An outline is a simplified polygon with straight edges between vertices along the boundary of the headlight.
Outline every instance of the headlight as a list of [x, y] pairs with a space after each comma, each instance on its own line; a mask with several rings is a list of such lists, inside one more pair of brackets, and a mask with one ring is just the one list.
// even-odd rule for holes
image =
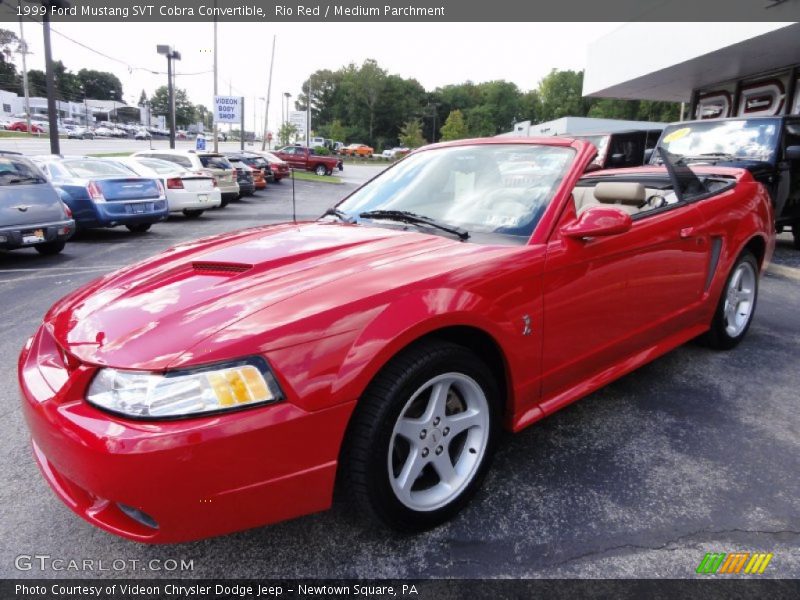
[[87, 401], [100, 408], [129, 417], [154, 419], [192, 416], [271, 403], [283, 399], [283, 393], [264, 359], [259, 356], [236, 361], [183, 370], [177, 370], [163, 374], [102, 368], [97, 374], [88, 389]]

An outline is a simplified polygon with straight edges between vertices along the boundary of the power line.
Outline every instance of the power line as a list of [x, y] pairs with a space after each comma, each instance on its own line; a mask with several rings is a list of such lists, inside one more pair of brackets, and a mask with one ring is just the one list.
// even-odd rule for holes
[[[166, 72], [159, 71], [148, 68], [132, 65], [126, 61], [109, 55], [101, 51], [91, 47], [51, 27], [51, 31], [57, 34], [63, 38], [89, 51], [102, 57], [125, 66], [131, 72], [135, 70], [140, 71], [144, 71], [156, 75], [166, 75]], [[175, 73], [175, 76], [194, 76], [207, 74], [213, 72], [212, 70], [206, 70], [189, 73]], [[39, 20], [30, 15], [25, 15], [28, 19], [40, 25], [43, 24]]]

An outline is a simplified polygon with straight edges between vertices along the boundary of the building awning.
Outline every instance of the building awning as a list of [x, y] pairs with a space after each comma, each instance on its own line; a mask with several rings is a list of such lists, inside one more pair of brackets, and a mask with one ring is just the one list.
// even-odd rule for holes
[[689, 101], [693, 90], [800, 64], [800, 23], [635, 23], [629, 23], [591, 45], [584, 78], [583, 95], [591, 97], [671, 101]]

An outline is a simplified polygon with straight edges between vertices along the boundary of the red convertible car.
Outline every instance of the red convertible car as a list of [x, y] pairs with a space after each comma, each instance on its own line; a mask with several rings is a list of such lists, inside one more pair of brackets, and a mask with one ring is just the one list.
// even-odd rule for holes
[[767, 191], [744, 169], [716, 167], [689, 168], [665, 152], [665, 165], [583, 174], [596, 151], [588, 142], [557, 138], [513, 140], [494, 138], [433, 145], [410, 154], [315, 221], [266, 226], [186, 243], [79, 288], [52, 307], [19, 356], [19, 379], [35, 457], [52, 490], [79, 516], [111, 533], [142, 542], [176, 542], [223, 534], [325, 509], [331, 505], [334, 486], [381, 523], [406, 532], [433, 527], [456, 514], [476, 491], [487, 470], [502, 427], [515, 432], [701, 334], [713, 348], [730, 349], [744, 338], [755, 310], [759, 278], [774, 249], [773, 213]]

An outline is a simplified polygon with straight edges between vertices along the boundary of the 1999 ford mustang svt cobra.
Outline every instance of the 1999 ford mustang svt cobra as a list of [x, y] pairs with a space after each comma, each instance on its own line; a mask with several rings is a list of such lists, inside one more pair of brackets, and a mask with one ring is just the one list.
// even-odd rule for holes
[[495, 138], [435, 145], [416, 151], [359, 189], [316, 221], [265, 226], [188, 243], [95, 281], [56, 303], [20, 355], [19, 378], [36, 460], [52, 489], [78, 515], [107, 531], [141, 542], [175, 542], [223, 534], [325, 509], [332, 503], [334, 484], [369, 514], [394, 529], [413, 531], [433, 527], [456, 514], [475, 493], [488, 468], [501, 426], [515, 432], [699, 335], [715, 348], [730, 349], [744, 338], [754, 314], [759, 278], [774, 249], [773, 213], [767, 191], [743, 169], [683, 165], [680, 157], [664, 153], [664, 165], [583, 174], [597, 150], [588, 142], [557, 138], [514, 140]]

